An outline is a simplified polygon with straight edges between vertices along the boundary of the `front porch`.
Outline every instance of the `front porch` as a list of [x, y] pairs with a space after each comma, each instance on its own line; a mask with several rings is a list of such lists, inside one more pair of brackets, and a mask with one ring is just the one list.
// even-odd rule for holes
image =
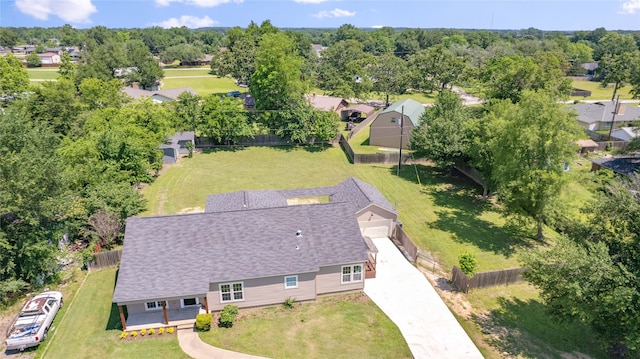
[[165, 319], [165, 314], [162, 310], [140, 313], [130, 314], [126, 320], [126, 326], [125, 330], [129, 331], [136, 330], [175, 326], [187, 326], [195, 324], [196, 315], [206, 313], [206, 311], [203, 307], [200, 306], [194, 307], [175, 309], [166, 309], [166, 322]]

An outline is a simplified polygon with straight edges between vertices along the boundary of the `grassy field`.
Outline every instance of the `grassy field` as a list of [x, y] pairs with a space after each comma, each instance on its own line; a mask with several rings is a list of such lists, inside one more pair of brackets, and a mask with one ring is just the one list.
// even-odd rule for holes
[[246, 88], [238, 87], [233, 79], [229, 78], [221, 78], [209, 75], [206, 77], [195, 77], [173, 78], [167, 78], [163, 79], [163, 89], [169, 89], [185, 87], [192, 87], [199, 95], [204, 96], [211, 94], [225, 94], [231, 91], [237, 90], [243, 92], [247, 92]]
[[281, 306], [256, 309], [240, 310], [237, 322], [229, 329], [214, 328], [209, 332], [199, 333], [202, 340], [215, 346], [251, 354], [275, 358], [411, 358], [411, 354], [405, 341], [396, 325], [388, 319], [371, 300], [360, 294], [352, 294], [321, 297], [317, 302], [298, 304], [292, 309], [287, 309]]
[[185, 68], [183, 69], [164, 69], [164, 74], [165, 78], [168, 77], [175, 77], [196, 76], [208, 76], [215, 77], [210, 74], [211, 68]]
[[121, 331], [120, 321], [117, 308], [111, 302], [116, 275], [116, 268], [111, 268], [89, 273], [82, 287], [75, 298], [66, 298], [64, 310], [55, 321], [60, 322], [50, 335], [45, 345], [41, 345], [38, 350], [41, 357], [49, 359], [86, 358], [174, 358], [190, 358], [180, 349], [176, 335], [167, 335], [163, 337], [146, 338], [134, 341], [121, 341], [118, 337]]
[[[573, 81], [572, 87], [592, 91], [592, 96], [586, 98], [581, 96], [575, 97], [571, 97], [572, 100], [611, 100], [613, 93], [613, 84], [611, 84], [605, 88], [601, 87], [601, 83], [592, 81]], [[617, 90], [617, 94], [619, 94], [621, 100], [633, 99], [629, 92], [633, 86], [625, 86]]]
[[59, 75], [58, 68], [28, 68], [27, 70], [29, 77], [31, 81], [46, 80], [50, 80], [57, 79]]

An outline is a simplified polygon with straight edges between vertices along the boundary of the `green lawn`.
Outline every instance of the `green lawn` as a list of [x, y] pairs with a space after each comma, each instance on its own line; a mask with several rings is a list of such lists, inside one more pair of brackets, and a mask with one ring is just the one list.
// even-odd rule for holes
[[[236, 90], [243, 92], [248, 90], [245, 88], [238, 87], [233, 79], [229, 78], [221, 78], [213, 76], [208, 77], [197, 77], [175, 78], [166, 78], [162, 80], [164, 85], [162, 89], [169, 89], [187, 87], [193, 88], [199, 95], [204, 96], [211, 94], [225, 94], [231, 91]], [[186, 73], [191, 71], [182, 71]]]
[[60, 314], [56, 319], [57, 328], [53, 329], [46, 343], [40, 346], [38, 350], [39, 355], [45, 358], [59, 359], [76, 358], [150, 358], [189, 358], [180, 348], [175, 334], [162, 337], [146, 338], [134, 341], [122, 341], [117, 337], [121, 332], [120, 321], [117, 307], [111, 303], [116, 275], [116, 268], [112, 268], [89, 273], [83, 285], [75, 298], [69, 297], [65, 298], [65, 306]]
[[[601, 87], [601, 83], [592, 81], [573, 81], [572, 87], [592, 91], [592, 95], [589, 97], [571, 97], [571, 99], [576, 100], [611, 100], [613, 93], [613, 83], [606, 88]], [[629, 92], [633, 86], [625, 86], [617, 90], [617, 92], [620, 96], [620, 99], [624, 100], [629, 99], [633, 99]]]
[[48, 80], [57, 79], [59, 75], [58, 68], [28, 68], [27, 71], [31, 80]]
[[165, 78], [168, 77], [174, 77], [195, 76], [208, 76], [215, 77], [210, 74], [211, 68], [182, 68], [180, 69], [164, 69], [164, 74]]
[[[588, 358], [577, 353], [587, 354], [591, 358], [608, 358], [599, 343], [596, 336], [585, 326], [579, 323], [567, 323], [559, 321], [548, 314], [537, 293], [535, 288], [525, 283], [521, 283], [504, 287], [493, 287], [473, 290], [466, 296], [472, 306], [478, 308], [485, 308], [487, 312], [477, 317], [476, 321], [484, 324], [484, 334], [488, 341], [492, 341], [500, 353], [505, 352], [510, 353], [510, 357], [527, 358]], [[486, 325], [488, 317], [492, 319], [492, 324]]]
[[200, 337], [206, 342], [216, 346], [236, 351], [273, 358], [411, 358], [411, 354], [405, 341], [396, 325], [388, 319], [371, 300], [360, 294], [351, 294], [320, 297], [316, 302], [298, 304], [292, 309], [287, 309], [281, 306], [246, 310], [240, 309], [238, 319], [230, 329], [213, 327], [210, 332], [200, 333]]
[[519, 266], [516, 254], [521, 248], [538, 244], [531, 238], [535, 233], [534, 229], [524, 232], [507, 225], [504, 217], [490, 204], [480, 201], [481, 189], [462, 178], [453, 178], [425, 165], [403, 165], [400, 178], [396, 177], [396, 167], [387, 165], [351, 165], [340, 148], [328, 148], [322, 151], [317, 147], [250, 147], [244, 149], [215, 151], [195, 155], [192, 159], [185, 158], [169, 169], [152, 185], [145, 189], [144, 194], [149, 202], [147, 215], [176, 213], [203, 208], [208, 194], [250, 189], [283, 189], [334, 185], [353, 175], [377, 187], [398, 210], [407, 232], [420, 247], [431, 251], [445, 268], [451, 268], [460, 253], [469, 251], [478, 257], [480, 271]]

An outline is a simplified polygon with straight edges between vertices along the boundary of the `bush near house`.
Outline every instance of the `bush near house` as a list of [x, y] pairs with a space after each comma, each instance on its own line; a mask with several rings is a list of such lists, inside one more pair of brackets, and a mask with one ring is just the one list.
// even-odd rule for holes
[[233, 326], [233, 322], [234, 322], [238, 313], [238, 308], [237, 306], [229, 305], [224, 305], [226, 306], [222, 309], [218, 323], [219, 327], [230, 328]]
[[195, 324], [197, 331], [208, 331], [211, 329], [212, 319], [212, 315], [211, 313], [207, 313], [205, 314], [198, 314], [196, 317], [196, 322]]

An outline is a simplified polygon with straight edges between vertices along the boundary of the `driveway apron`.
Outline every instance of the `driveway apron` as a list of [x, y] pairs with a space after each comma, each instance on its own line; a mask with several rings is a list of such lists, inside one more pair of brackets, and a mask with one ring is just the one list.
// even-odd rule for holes
[[399, 328], [415, 358], [445, 358], [449, 359], [460, 358], [468, 359], [475, 358], [484, 358], [429, 282], [422, 273], [407, 261], [401, 253], [388, 238], [374, 238], [373, 241], [379, 252], [377, 256], [376, 278], [366, 280], [364, 291]]

